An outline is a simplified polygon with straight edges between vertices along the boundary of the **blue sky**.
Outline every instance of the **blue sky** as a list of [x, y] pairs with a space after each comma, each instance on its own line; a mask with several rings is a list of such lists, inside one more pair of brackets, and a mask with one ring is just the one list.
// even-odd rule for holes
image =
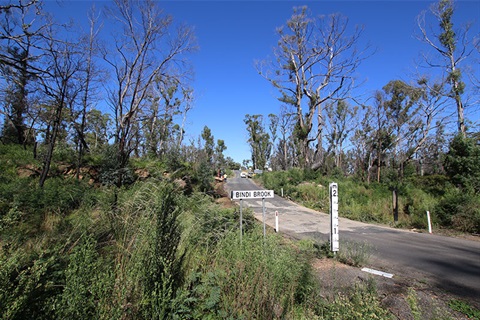
[[[293, 6], [307, 5], [315, 15], [341, 12], [349, 18], [351, 27], [357, 24], [364, 25], [365, 30], [361, 41], [371, 43], [377, 50], [376, 54], [364, 62], [359, 70], [359, 78], [367, 81], [361, 90], [366, 94], [382, 88], [389, 80], [402, 79], [408, 82], [413, 70], [414, 60], [419, 58], [420, 51], [427, 48], [413, 36], [417, 30], [416, 17], [423, 10], [427, 10], [432, 1], [310, 1], [302, 2], [280, 1], [172, 1], [164, 3], [165, 10], [171, 13], [176, 19], [194, 26], [201, 50], [193, 58], [196, 75], [195, 88], [197, 92], [197, 102], [189, 120], [192, 129], [191, 133], [200, 132], [204, 125], [208, 125], [216, 139], [224, 139], [228, 148], [225, 153], [239, 162], [250, 157], [250, 151], [246, 141], [248, 137], [243, 120], [246, 114], [260, 114], [279, 113], [280, 105], [277, 99], [278, 93], [271, 85], [258, 74], [254, 66], [254, 61], [272, 56], [272, 50], [279, 39], [274, 30], [285, 23], [291, 15]], [[462, 1], [457, 3], [456, 19], [463, 22], [477, 20], [473, 31], [479, 34], [480, 1]]]
[[[193, 86], [196, 93], [196, 102], [188, 117], [187, 130], [187, 139], [197, 139], [205, 125], [210, 128], [215, 139], [224, 139], [227, 147], [225, 154], [239, 162], [250, 157], [247, 134], [243, 120], [246, 114], [260, 114], [279, 113], [280, 105], [277, 99], [278, 93], [271, 85], [258, 74], [254, 66], [254, 61], [272, 57], [272, 50], [276, 45], [278, 38], [275, 31], [277, 27], [284, 25], [291, 15], [293, 7], [307, 5], [314, 15], [341, 13], [349, 18], [351, 28], [358, 24], [364, 25], [365, 29], [361, 41], [370, 43], [377, 50], [376, 54], [364, 62], [358, 72], [359, 79], [367, 80], [361, 92], [367, 94], [380, 89], [390, 80], [401, 79], [408, 81], [413, 70], [414, 60], [418, 58], [421, 51], [429, 49], [413, 36], [417, 30], [416, 17], [423, 10], [427, 10], [432, 1], [336, 1], [159, 1], [159, 5], [179, 23], [185, 23], [194, 27], [200, 50], [190, 57], [196, 74]], [[456, 2], [455, 20], [457, 24], [475, 20], [473, 31], [479, 35], [480, 29], [480, 1], [469, 1], [465, 0]], [[63, 2], [62, 9], [55, 9], [56, 13], [71, 17], [78, 21], [86, 18], [85, 13], [92, 3], [88, 1]], [[107, 3], [107, 1], [97, 1], [97, 8]], [[55, 7], [57, 3], [50, 0], [46, 9], [50, 6]]]

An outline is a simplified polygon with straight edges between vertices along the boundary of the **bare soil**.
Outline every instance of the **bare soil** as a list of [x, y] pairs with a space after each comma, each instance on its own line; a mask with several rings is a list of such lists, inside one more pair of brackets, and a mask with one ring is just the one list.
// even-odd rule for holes
[[354, 290], [355, 286], [367, 285], [368, 282], [373, 281], [377, 289], [377, 293], [383, 307], [387, 309], [398, 319], [406, 320], [419, 318], [415, 318], [408, 300], [413, 298], [417, 305], [419, 314], [421, 319], [469, 319], [464, 315], [449, 308], [449, 302], [456, 297], [443, 293], [436, 292], [419, 280], [394, 277], [390, 278], [371, 274], [363, 271], [359, 268], [343, 264], [334, 259], [323, 258], [313, 260], [313, 267], [320, 281], [325, 298], [332, 299], [336, 294], [341, 293], [348, 294], [349, 291]]

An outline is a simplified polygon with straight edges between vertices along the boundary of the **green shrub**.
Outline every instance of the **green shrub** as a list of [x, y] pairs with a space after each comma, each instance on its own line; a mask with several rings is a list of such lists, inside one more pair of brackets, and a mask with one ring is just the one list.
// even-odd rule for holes
[[480, 231], [480, 198], [476, 195], [464, 192], [464, 190], [458, 189], [452, 189], [440, 200], [433, 213], [435, 219], [443, 226], [451, 226], [458, 230], [466, 232], [479, 233]]
[[321, 186], [314, 183], [310, 183], [302, 183], [296, 186], [295, 190], [292, 194], [295, 199], [300, 203], [310, 208], [327, 211], [328, 213], [329, 205], [329, 194], [328, 187]]
[[416, 189], [420, 189], [434, 196], [443, 196], [448, 189], [452, 187], [447, 177], [443, 175], [429, 175], [425, 176], [416, 176], [409, 178], [406, 182]]
[[196, 173], [193, 178], [195, 184], [197, 185], [198, 191], [202, 192], [207, 193], [211, 192], [213, 189], [212, 185], [213, 181], [213, 177], [214, 173], [212, 168], [210, 164], [205, 161], [202, 161]]
[[480, 310], [463, 301], [455, 299], [449, 302], [449, 304], [450, 308], [454, 310], [462, 313], [468, 317], [470, 319], [480, 319]]
[[446, 173], [454, 184], [462, 188], [467, 192], [480, 193], [480, 147], [475, 139], [471, 138], [465, 138], [459, 134], [450, 143], [449, 150], [446, 155], [444, 164]]
[[62, 271], [64, 263], [58, 254], [54, 249], [44, 248], [40, 247], [38, 251], [28, 252], [23, 249], [12, 251], [7, 254], [0, 250], [0, 319], [51, 319], [55, 317], [54, 302], [56, 296], [61, 292], [61, 286], [57, 285], [62, 282], [63, 273]]
[[62, 227], [64, 223], [64, 218], [71, 212], [83, 205], [92, 205], [96, 203], [96, 195], [92, 187], [84, 182], [72, 179], [52, 178], [47, 180], [43, 188], [40, 188], [37, 181], [27, 178], [20, 178], [7, 183], [0, 184], [0, 198], [3, 199], [0, 203], [0, 238], [11, 243], [18, 245], [30, 237], [42, 232], [49, 231], [47, 229]]
[[[115, 288], [112, 301], [114, 310], [121, 310], [122, 314], [126, 312], [142, 318], [167, 319], [172, 311], [171, 303], [174, 299], [177, 289], [183, 281], [183, 273], [182, 268], [184, 253], [178, 251], [182, 232], [178, 217], [184, 208], [183, 197], [172, 183], [151, 181], [138, 183], [127, 190], [123, 190], [118, 194], [116, 210], [112, 213], [116, 243], [119, 249], [116, 255]], [[123, 309], [129, 304], [128, 310]]]
[[62, 293], [57, 299], [56, 306], [57, 313], [59, 318], [84, 319], [104, 319], [112, 316], [108, 311], [108, 304], [111, 302], [107, 300], [113, 290], [114, 282], [112, 266], [99, 255], [96, 249], [97, 242], [90, 236], [84, 235], [77, 243], [68, 257], [69, 262], [65, 270], [65, 284]]
[[406, 184], [399, 195], [400, 199], [399, 204], [400, 210], [403, 214], [403, 218], [408, 226], [421, 229], [427, 229], [427, 224], [426, 211], [432, 212], [438, 204], [438, 196], [433, 195], [411, 184]]
[[136, 180], [135, 175], [133, 170], [128, 164], [126, 167], [122, 167], [122, 165], [119, 160], [118, 151], [118, 146], [114, 144], [106, 146], [102, 153], [102, 159], [100, 163], [100, 172], [99, 179], [101, 183], [108, 186], [117, 185], [118, 181], [122, 181], [122, 185], [128, 185], [132, 184]]
[[27, 165], [39, 165], [39, 162], [33, 158], [32, 146], [25, 149], [21, 145], [9, 144], [0, 144], [0, 172], [4, 173], [6, 169], [16, 169], [19, 167]]
[[375, 283], [370, 282], [366, 285], [356, 285], [349, 294], [338, 294], [338, 295], [333, 302], [321, 301], [316, 308], [316, 313], [320, 319], [340, 319], [344, 320], [369, 319], [392, 319], [394, 318], [387, 310], [383, 309], [378, 298], [374, 284]]

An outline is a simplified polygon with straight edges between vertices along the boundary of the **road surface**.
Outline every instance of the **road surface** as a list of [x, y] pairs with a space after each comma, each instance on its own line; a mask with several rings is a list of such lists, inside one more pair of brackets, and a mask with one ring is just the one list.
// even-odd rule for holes
[[[393, 273], [395, 277], [414, 278], [418, 280], [428, 282], [430, 286], [449, 292], [474, 302], [478, 308], [480, 304], [480, 241], [475, 241], [416, 232], [363, 223], [343, 218], [339, 218], [340, 251], [344, 240], [362, 243], [367, 243], [374, 249], [368, 267], [389, 273]], [[274, 199], [265, 199], [266, 219], [265, 223], [269, 226], [274, 227], [275, 221], [275, 211], [279, 212], [279, 231], [301, 239], [307, 237], [325, 241], [329, 240], [330, 220], [329, 215], [306, 208], [275, 195]], [[228, 179], [226, 188], [229, 193], [233, 190], [256, 190], [261, 189], [248, 178], [240, 178], [237, 172], [237, 177]], [[243, 206], [252, 208], [257, 219], [262, 221], [262, 199], [257, 200], [243, 200]], [[341, 184], [339, 188], [341, 198]], [[339, 210], [341, 216], [341, 206]]]

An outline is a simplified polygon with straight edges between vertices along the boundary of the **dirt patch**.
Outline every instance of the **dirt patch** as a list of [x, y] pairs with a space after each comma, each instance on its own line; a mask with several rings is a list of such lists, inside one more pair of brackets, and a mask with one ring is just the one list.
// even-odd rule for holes
[[26, 165], [17, 169], [17, 173], [20, 178], [22, 178], [35, 177], [40, 176], [40, 171], [35, 166], [28, 164], [30, 165]]
[[326, 299], [330, 300], [340, 293], [347, 294], [357, 286], [366, 286], [371, 282], [375, 287], [382, 306], [390, 311], [397, 319], [408, 320], [420, 316], [421, 319], [469, 319], [461, 313], [451, 310], [448, 305], [451, 300], [456, 298], [448, 294], [435, 292], [425, 284], [414, 279], [399, 278], [397, 277], [389, 278], [364, 272], [359, 268], [343, 264], [333, 259], [323, 259], [314, 259], [312, 266], [321, 284], [322, 294]]
[[232, 208], [236, 207], [236, 204], [234, 202], [227, 198], [222, 197], [215, 200], [215, 202], [221, 205], [226, 208]]
[[225, 199], [230, 201], [228, 194], [225, 190], [225, 182], [220, 182], [216, 181], [214, 187], [214, 192], [216, 196], [217, 199], [217, 197], [221, 198], [225, 198]]
[[225, 183], [223, 182], [216, 182], [214, 188], [214, 192], [216, 196], [215, 202], [221, 205], [226, 208], [233, 208], [237, 206], [237, 204], [228, 197], [228, 193], [225, 190]]

